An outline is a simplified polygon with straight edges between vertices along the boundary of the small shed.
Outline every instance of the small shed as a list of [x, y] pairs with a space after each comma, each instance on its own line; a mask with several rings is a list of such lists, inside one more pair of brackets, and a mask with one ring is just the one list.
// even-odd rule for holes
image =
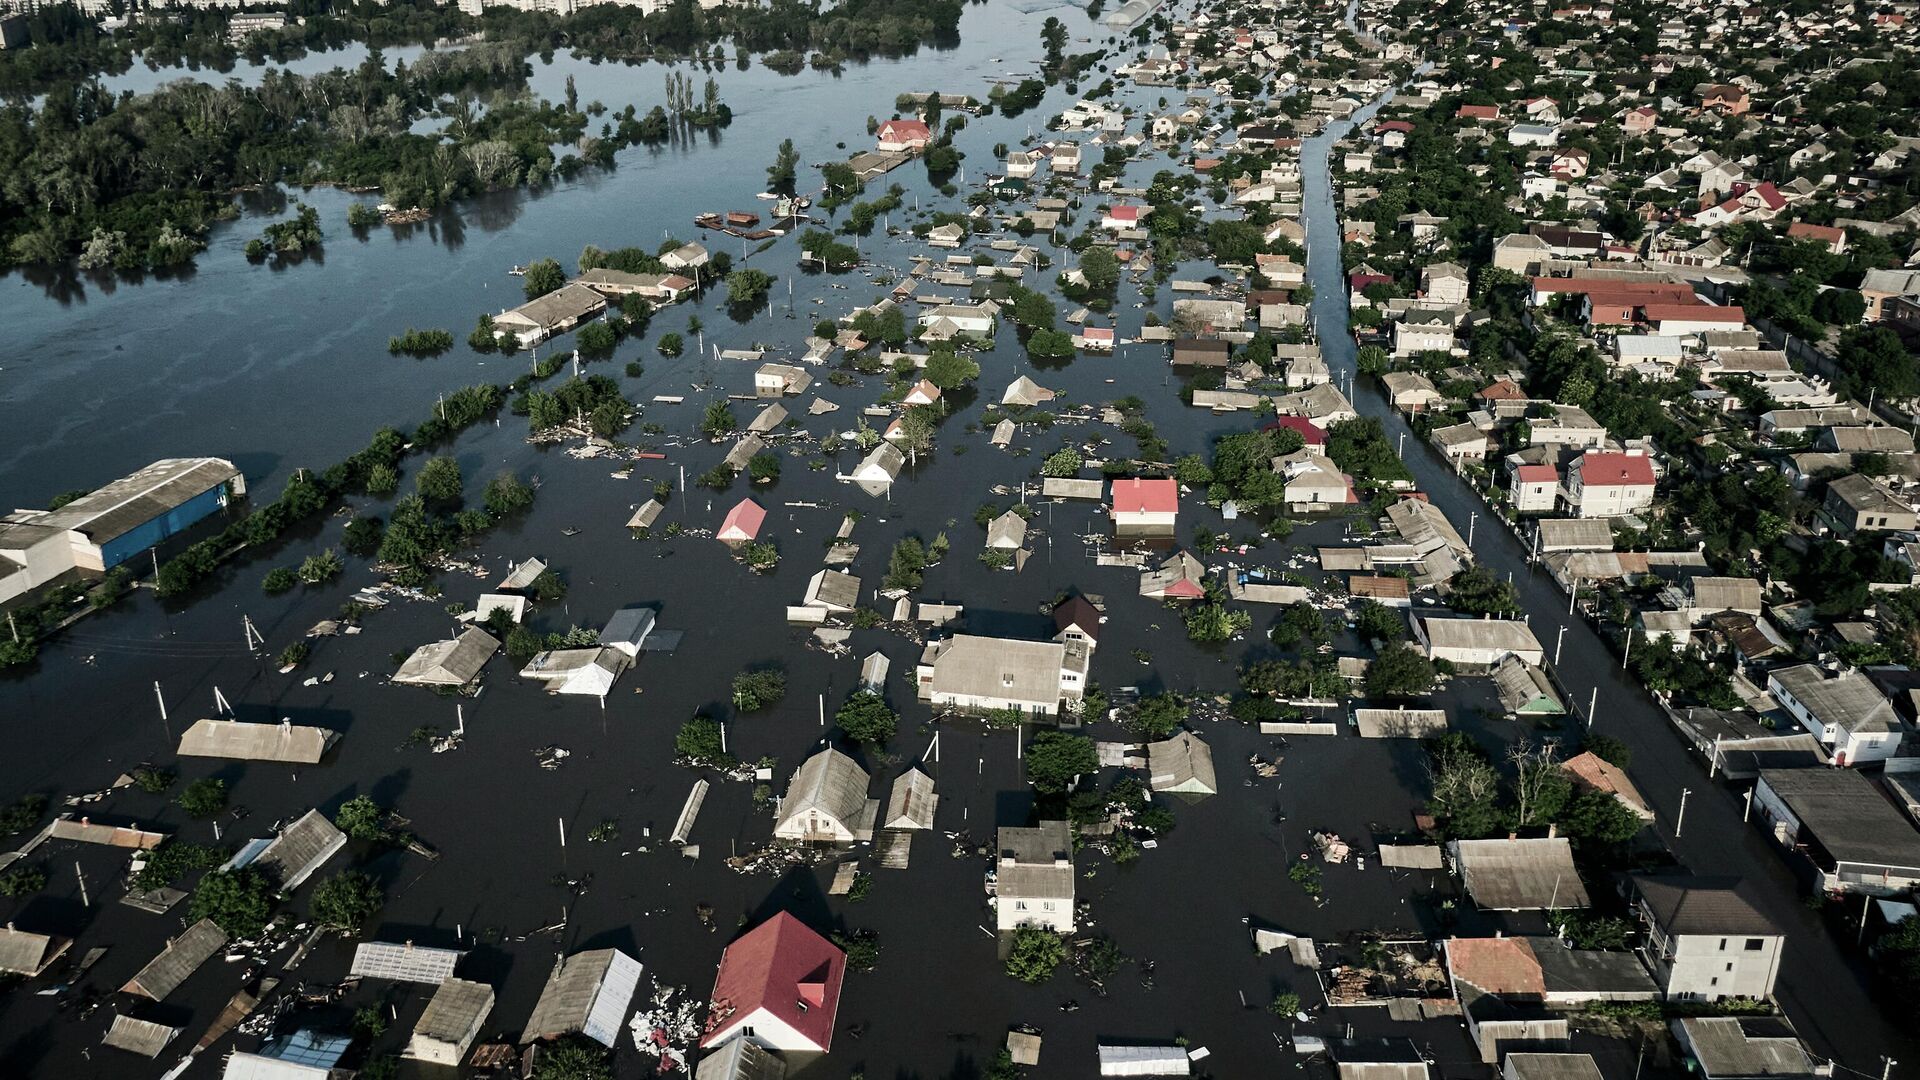
[[877, 650], [865, 657], [862, 664], [860, 676], [861, 686], [877, 691], [882, 689], [890, 669], [890, 659], [883, 653]]
[[938, 801], [934, 780], [917, 766], [898, 776], [892, 785], [882, 821], [882, 828], [899, 829], [932, 829]]
[[104, 1045], [140, 1055], [150, 1059], [155, 1058], [183, 1029], [123, 1015], [116, 1015], [103, 1041]]
[[1191, 1076], [1191, 1064], [1186, 1051], [1177, 1045], [1145, 1046], [1099, 1044], [1097, 1048], [1101, 1076]]
[[1006, 1046], [1013, 1064], [1030, 1067], [1038, 1065], [1043, 1036], [1036, 1032], [1015, 1028], [1007, 1033]]
[[357, 945], [350, 971], [351, 976], [436, 985], [442, 985], [450, 979], [464, 952], [459, 950], [418, 946], [413, 943], [364, 942]]
[[515, 566], [496, 588], [502, 591], [518, 591], [530, 588], [542, 573], [546, 572], [547, 566], [541, 559], [531, 558]]
[[1024, 545], [1027, 529], [1027, 520], [1013, 510], [1008, 510], [988, 524], [986, 546], [991, 549], [1002, 550], [1016, 550]]
[[1207, 744], [1192, 732], [1182, 731], [1169, 739], [1151, 743], [1146, 746], [1150, 786], [1154, 791], [1195, 795], [1212, 795], [1218, 793], [1216, 775], [1211, 751]]
[[486, 984], [455, 978], [447, 978], [442, 981], [416, 1025], [401, 1056], [407, 1059], [457, 1068], [479, 1034], [495, 1000], [494, 990]]

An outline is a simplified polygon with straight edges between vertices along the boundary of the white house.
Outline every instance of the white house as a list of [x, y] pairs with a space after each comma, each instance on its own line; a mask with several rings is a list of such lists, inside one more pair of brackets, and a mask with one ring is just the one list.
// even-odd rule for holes
[[1898, 752], [1905, 730], [1891, 702], [1867, 676], [1853, 670], [1829, 679], [1816, 664], [1803, 664], [1771, 670], [1768, 675], [1768, 689], [1787, 712], [1824, 745], [1831, 748], [1836, 765], [1851, 766], [1886, 760]]
[[866, 797], [871, 775], [848, 755], [828, 747], [808, 758], [798, 767], [780, 804], [778, 819], [772, 834], [777, 838], [812, 843], [847, 843], [871, 839], [880, 803]]
[[1070, 825], [1065, 821], [1043, 821], [1036, 827], [1004, 827], [998, 830], [998, 857], [995, 875], [997, 928], [1004, 932], [1024, 926], [1039, 926], [1067, 935], [1075, 930], [1075, 876]]
[[1569, 465], [1564, 496], [1567, 504], [1579, 517], [1612, 517], [1636, 513], [1650, 507], [1654, 501], [1655, 477], [1650, 459], [1644, 455], [1590, 451]]
[[1634, 908], [1648, 934], [1640, 953], [1668, 1000], [1717, 1000], [1736, 997], [1764, 1000], [1772, 997], [1785, 941], [1784, 933], [1744, 897], [1735, 878], [1710, 878], [1671, 873], [1631, 874]]
[[1010, 639], [961, 634], [927, 644], [916, 672], [919, 698], [935, 705], [973, 711], [1007, 710], [1038, 716], [1055, 715], [1062, 701], [1079, 702], [1087, 685], [1091, 651], [1084, 643]]

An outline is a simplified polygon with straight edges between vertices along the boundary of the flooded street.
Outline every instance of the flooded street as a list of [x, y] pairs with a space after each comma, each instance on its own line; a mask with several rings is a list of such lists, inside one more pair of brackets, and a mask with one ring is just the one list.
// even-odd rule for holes
[[[439, 451], [459, 460], [470, 501], [502, 469], [541, 480], [532, 514], [493, 530], [473, 554], [486, 576], [440, 575], [441, 599], [397, 604], [366, 617], [364, 634], [316, 640], [312, 660], [288, 676], [269, 658], [378, 578], [360, 558], [333, 584], [265, 597], [261, 576], [340, 542], [344, 512], [231, 564], [183, 607], [141, 593], [52, 641], [29, 672], [0, 675], [0, 798], [99, 790], [143, 761], [226, 781], [245, 818], [222, 817], [222, 843], [269, 835], [272, 824], [364, 794], [396, 808], [439, 859], [389, 851], [368, 863], [388, 897], [365, 939], [470, 949], [460, 974], [497, 988], [485, 1035], [516, 1038], [556, 954], [613, 945], [640, 959], [649, 979], [704, 1000], [722, 949], [740, 929], [787, 909], [814, 926], [877, 931], [878, 969], [847, 976], [832, 1053], [798, 1074], [813, 1080], [979, 1077], [1015, 1022], [1045, 1029], [1039, 1077], [1093, 1076], [1095, 1043], [1187, 1040], [1219, 1078], [1332, 1071], [1281, 1046], [1290, 1032], [1412, 1035], [1445, 1077], [1486, 1075], [1455, 1020], [1392, 1023], [1381, 1008], [1322, 1009], [1301, 1025], [1266, 1010], [1277, 990], [1322, 1002], [1311, 973], [1251, 949], [1250, 924], [1332, 940], [1369, 930], [1433, 939], [1452, 928], [1538, 932], [1539, 919], [1473, 912], [1444, 875], [1329, 864], [1318, 905], [1286, 876], [1318, 829], [1352, 838], [1411, 829], [1426, 792], [1422, 753], [1414, 741], [1262, 736], [1231, 721], [1195, 723], [1214, 750], [1221, 795], [1175, 809], [1177, 828], [1129, 868], [1083, 852], [1079, 896], [1130, 960], [1102, 995], [1065, 972], [1034, 988], [1002, 973], [981, 881], [996, 826], [1025, 824], [1031, 803], [1015, 735], [968, 722], [939, 724], [937, 829], [914, 838], [910, 868], [890, 871], [855, 849], [876, 880], [866, 901], [826, 896], [833, 865], [737, 874], [724, 860], [766, 844], [773, 824], [746, 783], [674, 766], [674, 733], [697, 711], [726, 719], [733, 754], [772, 761], [775, 793], [827, 733], [822, 724], [857, 685], [861, 658], [878, 649], [892, 662], [885, 694], [904, 720], [886, 753], [865, 755], [875, 795], [928, 751], [936, 729], [911, 684], [921, 644], [887, 627], [853, 631], [849, 655], [830, 656], [785, 622], [848, 508], [869, 604], [897, 539], [946, 532], [953, 549], [913, 598], [965, 604], [967, 632], [1050, 637], [1046, 606], [1068, 590], [1104, 597], [1108, 617], [1091, 670], [1100, 687], [1227, 695], [1243, 662], [1279, 655], [1264, 636], [1277, 611], [1253, 604], [1254, 632], [1219, 647], [1189, 643], [1174, 609], [1137, 595], [1137, 573], [1093, 560], [1110, 521], [1090, 503], [1040, 503], [1022, 573], [988, 570], [974, 513], [995, 486], [1031, 481], [1045, 455], [1093, 434], [1131, 446], [1110, 424], [1024, 425], [1010, 452], [991, 446], [980, 416], [1020, 374], [1060, 392], [1056, 412], [1136, 394], [1176, 458], [1257, 421], [1183, 406], [1159, 343], [1036, 369], [1004, 325], [974, 390], [951, 394], [934, 450], [882, 500], [833, 479], [858, 459], [787, 452], [772, 486], [677, 490], [727, 452], [691, 434], [710, 399], [752, 393], [754, 363], [713, 359], [712, 349], [768, 344], [770, 361], [794, 358], [813, 324], [880, 297], [924, 243], [875, 233], [859, 242], [886, 276], [800, 274], [792, 236], [751, 260], [777, 277], [772, 314], [734, 322], [720, 290], [657, 314], [646, 337], [588, 370], [615, 376], [641, 416], [676, 438], [630, 473], [526, 443], [526, 420], [506, 411]], [[805, 167], [871, 145], [864, 121], [910, 90], [986, 95], [988, 77], [1037, 68], [1039, 23], [1051, 14], [1068, 25], [1073, 53], [1101, 47], [1112, 32], [1069, 4], [1018, 10], [997, 2], [969, 7], [958, 48], [787, 79], [759, 66], [716, 73], [734, 124], [668, 147], [622, 151], [617, 170], [456, 206], [424, 225], [351, 234], [342, 191], [303, 191], [328, 230], [324, 255], [280, 268], [250, 265], [240, 249], [277, 212], [274, 199], [214, 233], [194, 272], [176, 280], [1, 277], [13, 334], [0, 353], [0, 503], [32, 507], [166, 456], [213, 454], [235, 461], [262, 502], [299, 467], [323, 467], [362, 447], [377, 427], [418, 425], [444, 390], [512, 378], [529, 361], [454, 350], [434, 360], [389, 357], [385, 340], [411, 326], [467, 333], [477, 316], [520, 301], [513, 265], [673, 237], [724, 245], [692, 227], [695, 212], [755, 208], [779, 139], [793, 137]], [[1699, 871], [1765, 874], [1767, 913], [1794, 932], [1779, 990], [1806, 1037], [1858, 1070], [1910, 1039], [1887, 1026], [1759, 833], [1740, 824], [1740, 802], [1709, 782], [1584, 624], [1573, 624], [1560, 677], [1581, 697], [1599, 685], [1601, 727], [1636, 750], [1634, 772], [1669, 833], [1682, 786], [1694, 788], [1679, 854]], [[531, 618], [539, 631], [600, 627], [617, 608], [646, 604], [684, 638], [672, 653], [646, 653], [606, 700], [548, 696], [500, 654], [463, 710], [465, 744], [446, 755], [405, 745], [417, 727], [455, 728], [455, 699], [386, 682], [399, 654], [455, 631], [444, 603], [472, 601], [530, 555], [549, 561], [570, 590]], [[152, 1078], [193, 1043], [241, 983], [241, 965], [215, 960], [149, 1016], [187, 1029], [156, 1063], [98, 1047], [112, 1009], [20, 993], [0, 995], [0, 1076]], [[52, 844], [45, 892], [0, 908], [23, 924], [111, 947], [86, 980], [104, 1001], [183, 924], [120, 904], [123, 854]], [[321, 725], [345, 736], [321, 766], [300, 769], [173, 757], [183, 727], [213, 712], [217, 691], [243, 720]], [[1302, 154], [1315, 326], [1337, 378], [1354, 370], [1327, 157], [1347, 122], [1307, 141]], [[709, 530], [746, 494], [764, 505], [780, 568], [755, 576], [707, 537], [634, 540], [624, 524], [658, 480], [677, 484], [659, 523]], [[588, 64], [533, 59], [535, 93], [557, 97], [570, 73], [582, 100], [645, 109], [662, 98], [662, 68]], [[1478, 557], [1514, 579], [1543, 639], [1565, 620], [1565, 597], [1529, 570], [1517, 541], [1481, 515]], [[973, 118], [956, 139], [972, 179], [1071, 100], [1056, 86], [1025, 116]], [[845, 430], [886, 385], [877, 375], [837, 388], [817, 368], [813, 389], [785, 403], [808, 431]], [[1486, 680], [1457, 680], [1439, 700], [1463, 729], [1499, 742], [1528, 734], [1498, 714]], [[210, 844], [215, 827], [130, 787], [96, 809]], [[1343, 536], [1338, 520], [1208, 562], [1280, 568]], [[1473, 494], [1411, 436], [1407, 464], [1464, 531]], [[729, 680], [758, 665], [784, 668], [789, 690], [773, 710], [733, 716]], [[907, 207], [954, 209], [916, 161], [869, 185], [868, 198], [899, 182]], [[346, 975], [353, 944], [334, 936], [320, 946], [287, 981], [334, 982]], [[1171, 289], [1148, 303], [1123, 280], [1114, 318], [1123, 339], [1172, 309]], [[714, 781], [684, 856], [665, 840], [697, 775]], [[427, 999], [423, 988], [391, 987], [398, 1016], [376, 1048], [397, 1051]], [[668, 361], [653, 344], [698, 316], [705, 347]], [[1182, 534], [1235, 527], [1191, 498], [1182, 503]], [[652, 1064], [622, 1033], [618, 1075], [650, 1076]], [[1125, 86], [1116, 96], [1144, 112], [1177, 91]], [[339, 1026], [388, 986], [368, 984], [329, 1017]], [[1160, 153], [1129, 166], [1129, 185], [1179, 164]], [[227, 1041], [194, 1063], [187, 1078], [217, 1077]], [[1375, 388], [1355, 386], [1363, 414], [1389, 413]], [[1601, 1053], [1606, 1076], [1631, 1075], [1615, 1044]], [[1053, 261], [1045, 287], [1073, 254], [1034, 236]], [[1273, 778], [1255, 774], [1252, 756], [1285, 758]], [[810, 395], [839, 404], [838, 413], [804, 416]], [[242, 640], [249, 618], [268, 642], [257, 655]], [[616, 841], [584, 839], [605, 821], [618, 821]], [[538, 752], [557, 745], [571, 754], [549, 771]], [[1820, 1025], [1795, 1001], [1826, 998]], [[1643, 1076], [1675, 1075], [1671, 1062], [1646, 1061]], [[403, 491], [424, 459], [405, 460]], [[382, 516], [390, 502], [350, 500]]]

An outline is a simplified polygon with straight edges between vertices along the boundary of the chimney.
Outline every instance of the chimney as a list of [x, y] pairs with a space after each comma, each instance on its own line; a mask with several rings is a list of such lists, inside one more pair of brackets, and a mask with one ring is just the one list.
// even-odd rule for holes
[[1557, 824], [1551, 823], [1549, 825], [1548, 839], [1552, 839], [1557, 837]]

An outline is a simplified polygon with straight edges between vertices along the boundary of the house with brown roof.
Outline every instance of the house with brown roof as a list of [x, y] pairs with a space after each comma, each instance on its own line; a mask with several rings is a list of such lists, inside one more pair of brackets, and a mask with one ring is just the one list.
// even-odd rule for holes
[[1675, 873], [1631, 874], [1633, 908], [1648, 935], [1640, 953], [1669, 1000], [1716, 1000], [1733, 997], [1768, 999], [1772, 995], [1784, 945], [1784, 933], [1746, 899], [1738, 879], [1706, 877]]

